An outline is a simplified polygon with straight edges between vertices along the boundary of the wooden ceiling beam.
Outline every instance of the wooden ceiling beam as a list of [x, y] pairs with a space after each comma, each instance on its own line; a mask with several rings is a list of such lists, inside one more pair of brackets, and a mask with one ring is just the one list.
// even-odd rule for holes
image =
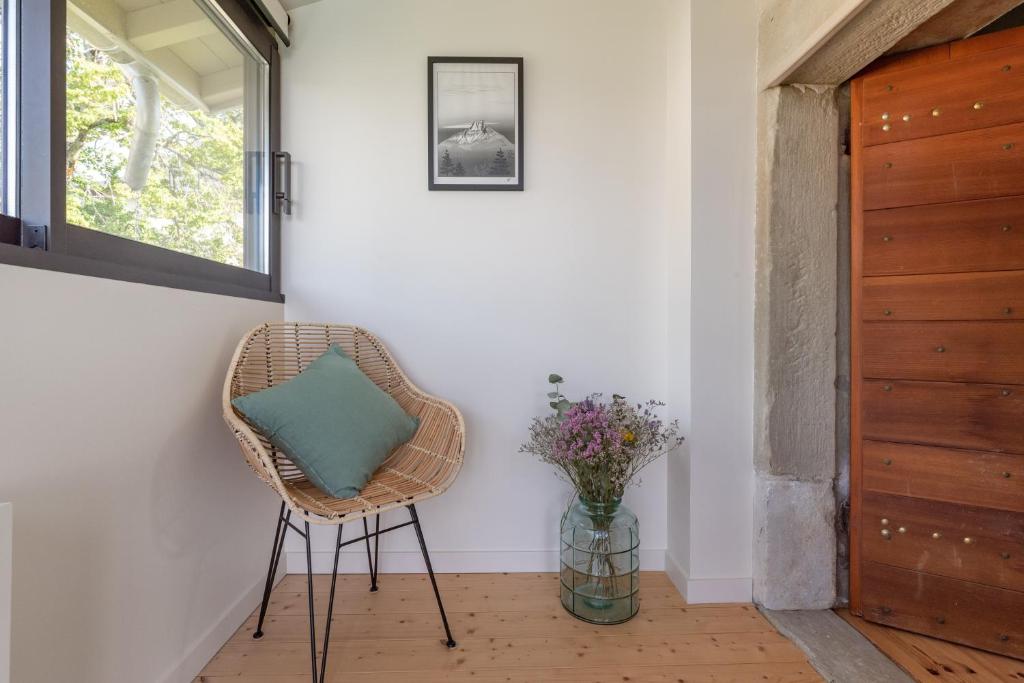
[[169, 2], [125, 13], [125, 19], [128, 39], [141, 50], [148, 51], [170, 46], [196, 38], [217, 33], [218, 29], [211, 20], [193, 0], [173, 0]]
[[212, 110], [218, 110], [235, 106], [243, 101], [244, 91], [244, 67], [232, 67], [203, 76], [200, 80], [200, 92], [203, 99]]
[[115, 0], [71, 0], [68, 11], [68, 26], [97, 48], [115, 53], [122, 53], [118, 61], [138, 61], [151, 69], [158, 79], [162, 93], [175, 103], [186, 108], [207, 111], [223, 109], [241, 103], [244, 80], [241, 67], [231, 67], [208, 74], [198, 74], [170, 48], [181, 42], [220, 31], [212, 20], [191, 0], [176, 0], [140, 10], [125, 12]]

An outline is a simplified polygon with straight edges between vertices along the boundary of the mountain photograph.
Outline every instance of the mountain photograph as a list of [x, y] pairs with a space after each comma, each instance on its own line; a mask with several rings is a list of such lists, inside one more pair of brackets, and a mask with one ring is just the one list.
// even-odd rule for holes
[[447, 177], [467, 176], [472, 177], [510, 177], [514, 175], [514, 144], [504, 135], [482, 121], [473, 121], [468, 128], [454, 134], [440, 142], [437, 147], [439, 163], [438, 174]]
[[517, 185], [518, 175], [519, 68], [516, 60], [505, 63], [474, 62], [466, 61], [433, 64], [431, 102], [433, 116], [431, 162], [432, 188], [437, 185], [457, 186], [478, 185]]

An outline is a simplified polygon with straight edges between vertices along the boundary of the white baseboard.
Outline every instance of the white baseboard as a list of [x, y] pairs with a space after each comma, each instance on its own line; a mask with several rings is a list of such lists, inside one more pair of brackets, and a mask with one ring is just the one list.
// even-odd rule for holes
[[[191, 683], [196, 679], [203, 668], [261, 603], [265, 582], [265, 575], [223, 612], [220, 618], [188, 647], [182, 657], [163, 674], [156, 679], [160, 683]], [[275, 586], [288, 573], [282, 568], [275, 579]]]
[[[430, 555], [434, 571], [440, 573], [556, 572], [559, 567], [559, 559], [557, 550], [517, 551], [451, 551], [431, 550]], [[424, 573], [425, 569], [422, 556], [419, 551], [380, 551], [380, 573]], [[339, 563], [339, 573], [368, 573], [366, 551], [342, 551]], [[665, 571], [665, 549], [640, 549], [640, 569], [647, 571]], [[314, 573], [330, 573], [333, 565], [333, 553], [329, 551], [315, 551], [311, 553]], [[286, 565], [288, 573], [306, 573], [305, 551], [288, 551], [286, 555]]]
[[665, 571], [669, 578], [679, 591], [682, 596], [686, 599], [686, 575], [679, 564], [668, 550], [666, 552], [665, 563], [666, 567]]
[[752, 578], [747, 577], [735, 578], [690, 578], [674, 558], [666, 551], [665, 556], [665, 570], [669, 577], [688, 603], [692, 604], [715, 603], [748, 603], [752, 601]]

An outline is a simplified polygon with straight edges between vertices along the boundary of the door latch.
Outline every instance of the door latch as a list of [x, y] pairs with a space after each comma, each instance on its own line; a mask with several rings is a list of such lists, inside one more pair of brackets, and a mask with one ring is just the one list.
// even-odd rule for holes
[[278, 215], [291, 215], [291, 157], [290, 152], [273, 152], [274, 199], [273, 204], [273, 212]]

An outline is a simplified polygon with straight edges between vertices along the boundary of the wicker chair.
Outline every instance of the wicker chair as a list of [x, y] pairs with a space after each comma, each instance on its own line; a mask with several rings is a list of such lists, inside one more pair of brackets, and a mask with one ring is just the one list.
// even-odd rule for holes
[[[233, 358], [223, 389], [223, 416], [238, 441], [247, 462], [257, 475], [282, 497], [255, 638], [260, 638], [271, 591], [288, 529], [296, 531], [306, 542], [312, 674], [314, 683], [318, 682], [309, 524], [337, 525], [337, 538], [319, 680], [324, 679], [340, 548], [365, 540], [372, 592], [377, 590], [378, 561], [377, 547], [380, 534], [410, 525], [414, 526], [439, 609], [449, 648], [455, 647], [414, 504], [441, 494], [453, 483], [463, 463], [465, 426], [461, 414], [452, 404], [428, 395], [413, 385], [377, 338], [361, 328], [348, 325], [270, 322], [255, 328], [242, 339]], [[421, 425], [412, 440], [395, 450], [375, 473], [357, 497], [338, 500], [318, 490], [292, 462], [252, 428], [230, 404], [233, 398], [264, 389], [294, 377], [333, 345], [339, 345], [376, 384], [394, 398], [407, 413], [420, 417]], [[402, 506], [409, 511], [410, 521], [381, 530], [379, 514]], [[363, 535], [342, 543], [342, 525], [362, 519]], [[295, 515], [304, 522], [304, 529], [300, 529], [291, 521]], [[367, 517], [375, 516], [375, 531], [370, 532]], [[369, 539], [375, 540], [372, 555]]]

